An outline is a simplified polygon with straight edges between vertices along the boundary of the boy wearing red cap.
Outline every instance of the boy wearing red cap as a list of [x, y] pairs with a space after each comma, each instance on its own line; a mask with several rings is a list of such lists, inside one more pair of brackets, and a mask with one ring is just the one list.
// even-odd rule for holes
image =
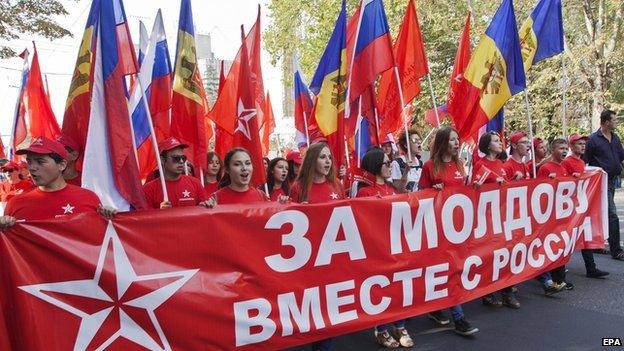
[[[578, 177], [584, 173], [586, 164], [582, 158], [585, 152], [586, 144], [588, 138], [575, 133], [568, 138], [571, 152], [571, 155], [565, 158], [560, 164], [566, 169], [567, 173], [575, 177]], [[586, 276], [592, 278], [601, 278], [609, 275], [609, 273], [596, 268], [592, 250], [584, 249], [582, 253], [586, 269]]]
[[526, 133], [522, 131], [516, 131], [510, 135], [509, 140], [511, 156], [506, 160], [503, 166], [506, 175], [507, 181], [515, 181], [530, 178], [530, 172], [527, 164], [523, 162], [523, 158], [529, 154], [530, 142]]
[[79, 213], [96, 211], [110, 219], [117, 211], [102, 207], [98, 196], [91, 191], [65, 183], [62, 173], [67, 164], [67, 153], [62, 144], [57, 141], [44, 138], [38, 138], [26, 149], [18, 150], [16, 154], [26, 154], [30, 173], [37, 188], [17, 196], [9, 201], [4, 212], [4, 216], [0, 217], [0, 229], [10, 228], [18, 220], [38, 220], [49, 219]]
[[33, 189], [34, 185], [30, 180], [20, 178], [19, 166], [17, 162], [10, 161], [0, 168], [5, 174], [7, 181], [1, 184], [0, 193], [2, 203], [3, 202], [7, 202], [15, 196], [23, 193]]
[[69, 184], [75, 185], [81, 187], [81, 172], [77, 170], [76, 166], [76, 162], [80, 155], [80, 149], [78, 144], [70, 137], [66, 135], [62, 135], [57, 139], [64, 147], [67, 152], [67, 167], [64, 171], [63, 174], [65, 181]]
[[144, 190], [148, 206], [155, 209], [162, 208], [160, 209], [175, 207], [204, 205], [202, 206], [213, 207], [212, 201], [208, 200], [204, 189], [199, 180], [194, 177], [190, 176], [184, 174], [184, 168], [187, 157], [183, 150], [189, 146], [182, 143], [177, 139], [172, 137], [162, 141], [158, 144], [169, 201], [164, 201], [164, 198], [160, 179], [155, 179], [150, 181], [144, 185]]

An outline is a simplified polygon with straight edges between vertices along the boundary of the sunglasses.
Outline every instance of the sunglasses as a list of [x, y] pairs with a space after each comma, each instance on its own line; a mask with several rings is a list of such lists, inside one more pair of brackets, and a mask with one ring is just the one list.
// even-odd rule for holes
[[187, 156], [185, 155], [172, 155], [174, 156], [170, 156], [171, 160], [175, 163], [183, 163], [187, 161]]

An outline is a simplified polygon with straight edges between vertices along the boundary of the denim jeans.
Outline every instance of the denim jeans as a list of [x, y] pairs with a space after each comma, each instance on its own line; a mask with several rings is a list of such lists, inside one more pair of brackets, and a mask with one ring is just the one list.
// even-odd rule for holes
[[449, 308], [451, 312], [453, 320], [456, 321], [466, 318], [465, 317], [463, 310], [462, 305], [457, 305]]
[[541, 283], [544, 288], [546, 288], [552, 285], [553, 281], [552, 277], [549, 271], [540, 275], [535, 278], [536, 279]]
[[405, 327], [406, 321], [404, 318], [403, 320], [399, 320], [392, 323], [385, 324], [377, 326], [376, 328], [378, 332], [382, 332], [387, 331], [391, 327], [393, 326], [397, 328], [403, 328]]
[[620, 232], [619, 219], [617, 214], [617, 210], [614, 199], [615, 191], [615, 177], [608, 178], [608, 219], [609, 235], [608, 240], [611, 254], [614, 255], [622, 251], [622, 247], [620, 245]]

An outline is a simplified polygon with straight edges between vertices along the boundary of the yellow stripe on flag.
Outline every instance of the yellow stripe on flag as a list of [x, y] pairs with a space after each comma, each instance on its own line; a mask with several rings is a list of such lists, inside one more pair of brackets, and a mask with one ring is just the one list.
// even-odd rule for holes
[[326, 136], [338, 131], [338, 122], [339, 114], [344, 111], [345, 107], [346, 93], [346, 61], [346, 50], [342, 50], [341, 55], [341, 64], [340, 69], [333, 71], [325, 76], [318, 95], [317, 96], [317, 102], [315, 110], [315, 117], [320, 130]]
[[532, 66], [535, 55], [537, 51], [537, 38], [536, 34], [533, 29], [533, 20], [530, 16], [524, 23], [519, 32], [520, 42], [523, 61], [524, 67], [524, 71], [527, 73]]
[[195, 40], [193, 36], [186, 32], [180, 30], [178, 37], [178, 54], [173, 87], [173, 91], [178, 93], [192, 100], [201, 105], [203, 105], [201, 94], [203, 87], [199, 84], [202, 84], [198, 77], [198, 68], [195, 44]]
[[92, 26], [85, 29], [79, 50], [79, 54], [77, 59], [76, 66], [72, 79], [66, 104], [66, 109], [70, 107], [77, 96], [89, 92], [90, 82], [90, 75], [93, 58], [92, 51], [91, 52], [93, 33], [93, 26]]

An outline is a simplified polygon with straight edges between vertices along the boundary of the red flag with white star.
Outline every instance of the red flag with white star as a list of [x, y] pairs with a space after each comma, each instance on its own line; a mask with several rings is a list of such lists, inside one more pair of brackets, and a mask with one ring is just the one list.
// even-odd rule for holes
[[238, 146], [246, 149], [250, 152], [254, 171], [252, 175], [252, 183], [256, 185], [260, 185], [266, 182], [266, 172], [263, 165], [262, 158], [263, 156], [259, 130], [258, 115], [258, 109], [254, 100], [254, 96], [248, 52], [245, 43], [244, 29], [241, 25], [242, 46], [241, 44], [241, 61], [238, 85], [237, 98], [237, 118], [234, 133], [234, 141], [233, 146]]

